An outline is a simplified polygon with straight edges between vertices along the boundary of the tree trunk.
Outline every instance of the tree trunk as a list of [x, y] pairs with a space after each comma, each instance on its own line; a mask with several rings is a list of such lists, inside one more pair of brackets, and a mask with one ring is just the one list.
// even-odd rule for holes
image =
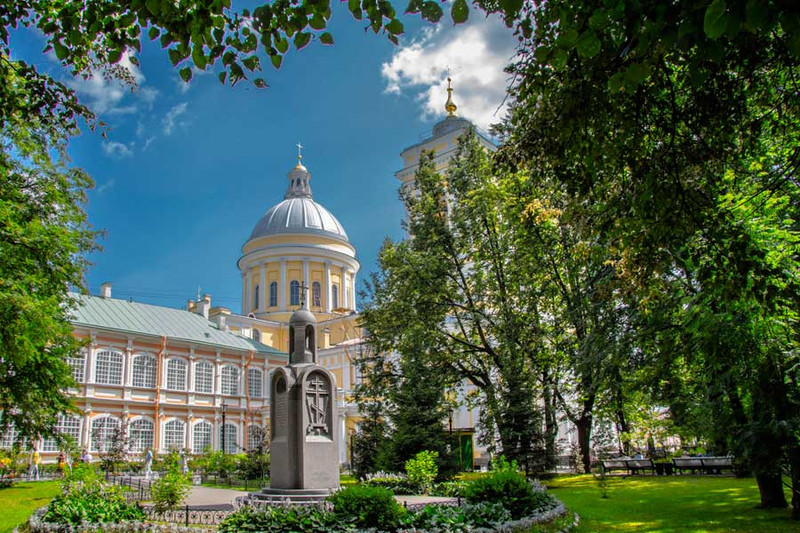
[[757, 472], [755, 476], [758, 485], [761, 498], [760, 508], [786, 508], [788, 505], [784, 494], [781, 476], [779, 472]]
[[591, 413], [583, 413], [581, 417], [577, 420], [576, 425], [578, 436], [578, 443], [585, 474], [591, 472], [591, 448], [590, 443], [591, 437], [592, 417]]
[[792, 498], [791, 502], [792, 506], [792, 520], [800, 520], [800, 447], [794, 446], [788, 451], [789, 458], [792, 489]]

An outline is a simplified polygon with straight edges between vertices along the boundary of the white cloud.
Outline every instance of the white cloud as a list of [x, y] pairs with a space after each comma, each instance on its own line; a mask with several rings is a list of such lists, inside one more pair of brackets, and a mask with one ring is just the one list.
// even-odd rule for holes
[[386, 81], [386, 92], [398, 94], [411, 94], [421, 101], [425, 119], [445, 115], [444, 103], [447, 97], [447, 73], [449, 67], [453, 80], [454, 100], [458, 107], [457, 114], [471, 120], [484, 129], [502, 119], [505, 109], [504, 100], [510, 77], [503, 71], [513, 57], [517, 42], [511, 30], [507, 29], [497, 17], [484, 18], [476, 17], [467, 24], [456, 26], [439, 24], [422, 32], [421, 36], [398, 47], [389, 62], [382, 64], [382, 74]]
[[171, 135], [171, 134], [177, 126], [183, 127], [187, 125], [186, 121], [180, 119], [186, 112], [188, 104], [185, 102], [173, 106], [163, 119], [163, 129], [164, 135]]
[[111, 188], [115, 184], [115, 180], [112, 178], [107, 182], [101, 185], [96, 189], [97, 193], [102, 193]]
[[133, 148], [133, 142], [129, 145], [114, 141], [106, 141], [102, 146], [104, 152], [108, 155], [114, 158], [119, 159], [130, 157], [133, 155], [132, 146]]
[[142, 101], [151, 106], [159, 92], [155, 89], [144, 86], [146, 79], [139, 67], [133, 64], [130, 59], [130, 54], [126, 52], [117, 64], [111, 67], [125, 72], [136, 85], [130, 85], [98, 70], [91, 70], [87, 78], [74, 78], [66, 83], [77, 92], [82, 102], [86, 103], [91, 110], [98, 114], [129, 114], [134, 113], [138, 110], [135, 103], [120, 105], [127, 94], [133, 94], [139, 97]]
[[155, 136], [150, 136], [152, 137], [147, 138], [143, 147], [142, 151], [146, 151], [149, 147], [151, 144], [156, 138]]

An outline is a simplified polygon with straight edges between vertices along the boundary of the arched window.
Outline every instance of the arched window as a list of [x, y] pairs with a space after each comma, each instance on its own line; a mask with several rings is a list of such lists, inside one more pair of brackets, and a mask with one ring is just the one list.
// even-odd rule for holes
[[247, 451], [258, 450], [264, 444], [265, 436], [265, 432], [263, 428], [259, 425], [255, 424], [248, 425]]
[[269, 286], [269, 307], [276, 307], [278, 304], [278, 286], [277, 282], [272, 281]]
[[[73, 444], [80, 444], [80, 437], [82, 422], [80, 417], [68, 415], [59, 415], [57, 424], [55, 428], [55, 432], [65, 437]], [[55, 438], [48, 438], [43, 441], [42, 451], [49, 452], [59, 451], [60, 447]]]
[[213, 373], [213, 366], [207, 362], [198, 362], [195, 366], [195, 392], [204, 393], [213, 393], [213, 382], [214, 378]]
[[335, 309], [339, 308], [339, 295], [338, 286], [337, 284], [333, 284], [331, 288], [331, 298], [332, 302], [331, 303], [332, 308]]
[[93, 451], [106, 452], [110, 448], [117, 433], [120, 427], [120, 422], [117, 418], [110, 416], [102, 416], [94, 419], [91, 424], [91, 448]]
[[132, 385], [136, 387], [155, 388], [156, 382], [157, 362], [154, 356], [147, 354], [138, 354], [133, 356], [132, 371]]
[[262, 398], [263, 394], [263, 374], [260, 369], [250, 368], [248, 371], [248, 393], [251, 398]]
[[292, 280], [290, 284], [290, 305], [300, 305], [300, 283], [296, 280]]
[[259, 306], [259, 295], [260, 297], [259, 290], [259, 286], [258, 284], [254, 286], [253, 293], [253, 308], [258, 310]]
[[261, 341], [261, 333], [258, 329], [254, 328], [253, 327], [252, 332], [253, 339], [259, 342]]
[[213, 430], [211, 424], [203, 421], [195, 424], [193, 430], [193, 443], [192, 450], [194, 454], [204, 453], [205, 450], [212, 447], [212, 434]]
[[[233, 423], [228, 422], [224, 426], [220, 426], [220, 446], [226, 454], [234, 454], [238, 452], [238, 445], [237, 441], [238, 435], [238, 427]], [[223, 437], [223, 431], [224, 433], [224, 440]], [[224, 447], [223, 444], [223, 439], [224, 441]]]
[[163, 448], [167, 450], [177, 449], [181, 449], [185, 447], [185, 423], [179, 420], [171, 420], [165, 424], [164, 431]]
[[221, 394], [228, 395], [238, 395], [238, 383], [239, 375], [238, 368], [230, 365], [222, 366], [221, 375]]
[[67, 362], [72, 371], [73, 379], [79, 384], [84, 382], [85, 374], [85, 360], [86, 354], [84, 350], [80, 350], [74, 357], [67, 358]]
[[185, 360], [178, 358], [172, 358], [167, 361], [167, 388], [173, 390], [186, 390], [187, 374], [187, 364]]
[[102, 384], [119, 385], [122, 383], [123, 361], [123, 356], [120, 352], [108, 350], [102, 350], [96, 353], [95, 374], [95, 383]]
[[148, 448], [152, 448], [154, 441], [154, 422], [144, 418], [139, 418], [129, 423], [129, 444], [131, 452], [142, 452]]
[[321, 287], [319, 282], [312, 282], [312, 305], [316, 307], [321, 307]]

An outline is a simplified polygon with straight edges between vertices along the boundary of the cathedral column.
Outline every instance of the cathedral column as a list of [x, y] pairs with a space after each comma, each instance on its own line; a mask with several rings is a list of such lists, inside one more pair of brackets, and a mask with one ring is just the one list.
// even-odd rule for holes
[[246, 304], [244, 312], [245, 316], [250, 313], [252, 309], [252, 278], [248, 270], [246, 281]]
[[324, 265], [324, 284], [326, 293], [325, 294], [325, 311], [330, 314], [332, 310], [331, 301], [332, 297], [331, 293], [330, 270], [330, 262], [325, 260]]
[[267, 303], [266, 298], [267, 294], [266, 287], [266, 265], [262, 264], [260, 268], [259, 300], [259, 307], [258, 311], [262, 312], [266, 311]]
[[[356, 309], [356, 301], [355, 278], [355, 271], [348, 268], [347, 274], [349, 282], [350, 293], [348, 296], [350, 304], [350, 308], [354, 310]], [[352, 281], [350, 279], [352, 275]]]
[[341, 293], [341, 306], [346, 309], [349, 309], [349, 292], [346, 267], [345, 269], [344, 265], [341, 269], [341, 278], [342, 282]]
[[280, 272], [279, 295], [279, 306], [281, 310], [286, 310], [286, 262], [283, 258], [280, 261]]
[[242, 298], [241, 302], [242, 308], [242, 314], [245, 315], [247, 314], [246, 304], [247, 306], [247, 298], [246, 275], [246, 269], [242, 274]]

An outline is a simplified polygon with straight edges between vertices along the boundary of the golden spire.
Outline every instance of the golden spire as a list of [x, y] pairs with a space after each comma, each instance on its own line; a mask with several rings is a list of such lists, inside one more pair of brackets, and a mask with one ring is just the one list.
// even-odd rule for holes
[[457, 108], [456, 104], [452, 101], [452, 94], [453, 90], [451, 86], [451, 79], [449, 75], [447, 79], [448, 85], [447, 91], [448, 93], [448, 97], [445, 106], [446, 111], [448, 112], [448, 116], [455, 116], [455, 112]]

